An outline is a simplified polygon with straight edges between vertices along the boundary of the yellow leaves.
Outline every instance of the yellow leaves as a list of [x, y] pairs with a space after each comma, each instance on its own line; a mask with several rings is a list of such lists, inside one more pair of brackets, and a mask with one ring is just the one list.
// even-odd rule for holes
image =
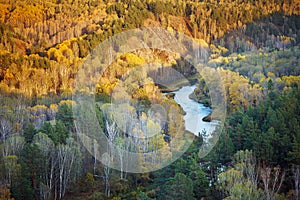
[[144, 58], [139, 57], [136, 55], [132, 53], [128, 53], [121, 57], [123, 59], [130, 65], [136, 66], [140, 65], [145, 64], [145, 62]]
[[9, 79], [13, 79], [14, 77], [14, 76], [11, 72], [7, 71], [5, 74], [4, 79], [8, 80]]
[[168, 144], [164, 141], [163, 136], [162, 134], [156, 134], [156, 135], [150, 138], [150, 143], [149, 141], [150, 145], [149, 143], [150, 149], [151, 149], [155, 151], [161, 150], [163, 148]]
[[216, 47], [214, 44], [210, 44], [210, 48], [211, 52], [217, 54], [221, 54], [222, 52], [222, 48], [227, 49], [224, 47], [220, 46]]
[[150, 135], [150, 136], [159, 134], [160, 135], [161, 128], [157, 122], [156, 124], [153, 120], [149, 119], [147, 121], [147, 126], [146, 124], [148, 135]]
[[194, 40], [200, 44], [201, 46], [201, 47], [205, 48], [209, 48], [209, 47], [208, 43], [204, 40], [203, 39], [199, 39], [195, 38]]
[[293, 41], [294, 43], [296, 41], [295, 38], [286, 36], [277, 36], [277, 38], [281, 40], [283, 43], [287, 44]]
[[42, 6], [38, 5], [24, 5], [20, 6], [17, 6], [16, 8], [11, 14], [8, 20], [8, 21], [12, 26], [17, 27], [20, 25], [22, 25], [25, 27], [29, 27], [33, 25], [38, 22], [40, 22], [43, 20], [43, 16], [44, 14]]
[[62, 59], [62, 55], [60, 51], [59, 51], [55, 48], [50, 48], [47, 53], [49, 58], [58, 62], [60, 62]]
[[60, 44], [55, 47], [50, 48], [47, 52], [48, 58], [54, 60], [58, 62], [70, 63], [75, 62], [75, 59], [74, 54], [70, 47], [72, 40], [74, 43], [74, 39], [69, 39], [71, 40], [67, 40]]
[[225, 64], [229, 64], [229, 61], [227, 57], [226, 57], [224, 58], [223, 59], [223, 63]]
[[296, 76], [293, 75], [289, 76], [284, 76], [282, 77], [282, 81], [288, 86], [292, 86], [294, 84], [300, 85], [300, 76]]
[[261, 90], [258, 84], [253, 84], [255, 83], [249, 84], [250, 80], [244, 76], [240, 76], [238, 73], [227, 70], [218, 69], [221, 75], [221, 77], [222, 81], [225, 87], [226, 93], [227, 104], [229, 105], [230, 109], [230, 111], [236, 111], [239, 107], [243, 106], [246, 110], [251, 103], [258, 101], [261, 96]]
[[59, 106], [63, 105], [64, 104], [71, 106], [77, 105], [76, 104], [76, 102], [72, 100], [63, 100], [59, 102]]
[[267, 78], [263, 77], [259, 80], [259, 83], [263, 83], [266, 79]]
[[10, 6], [6, 4], [0, 4], [0, 22], [4, 22], [5, 20], [6, 15], [9, 13], [9, 8]]
[[278, 78], [275, 79], [277, 83], [281, 83], [282, 81], [282, 79], [278, 77]]
[[147, 77], [147, 69], [142, 65], [146, 63], [144, 59], [132, 53], [125, 53], [127, 54], [120, 55], [118, 60], [105, 69], [101, 78], [96, 86], [96, 92], [109, 95], [113, 93], [115, 99], [121, 100], [124, 95], [134, 99], [145, 98], [149, 99], [150, 101], [154, 101], [161, 98], [160, 92], [157, 86], [156, 87], [151, 78]]
[[37, 105], [33, 107], [31, 107], [31, 109], [36, 111], [39, 110], [46, 110], [47, 108], [47, 106], [43, 105]]
[[143, 85], [143, 88], [147, 97], [152, 102], [156, 100], [161, 99], [162, 95], [158, 87], [159, 86], [156, 86], [153, 82], [152, 80], [150, 83]]
[[238, 54], [237, 59], [238, 60], [242, 60], [246, 58], [247, 57], [240, 54]]
[[169, 32], [173, 33], [174, 31], [174, 29], [172, 27], [168, 26], [167, 29]]
[[0, 199], [3, 200], [14, 200], [14, 198], [11, 198], [11, 194], [10, 190], [7, 186], [3, 186], [3, 184], [0, 189]]
[[101, 77], [100, 81], [99, 82], [96, 86], [96, 92], [104, 94], [106, 94], [110, 95], [113, 91], [113, 90], [117, 84], [118, 83], [117, 79], [112, 79], [112, 80], [106, 77]]
[[95, 24], [94, 24], [90, 24], [92, 25], [88, 25], [86, 29], [88, 33], [91, 33], [96, 31], [101, 28], [100, 27], [97, 23], [97, 25]]
[[269, 78], [274, 78], [275, 76], [276, 75], [272, 72], [268, 72], [267, 75]]
[[85, 182], [92, 184], [94, 183], [94, 177], [92, 173], [88, 172], [87, 173], [85, 177]]
[[0, 82], [0, 93], [2, 93], [9, 92], [9, 88], [8, 85], [2, 82]]
[[1, 49], [0, 51], [0, 55], [8, 54], [11, 53], [7, 50], [3, 50]]
[[228, 52], [228, 49], [224, 47], [220, 46], [218, 46], [218, 48], [221, 52], [222, 53], [224, 54]]

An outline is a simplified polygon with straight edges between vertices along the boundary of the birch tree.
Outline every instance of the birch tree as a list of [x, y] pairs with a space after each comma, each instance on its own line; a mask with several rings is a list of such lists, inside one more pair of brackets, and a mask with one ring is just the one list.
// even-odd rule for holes
[[231, 168], [226, 171], [219, 174], [218, 177], [217, 188], [223, 192], [223, 195], [229, 199], [249, 199], [253, 200], [260, 199], [264, 196], [262, 192], [257, 186], [258, 182], [258, 177], [256, 169], [256, 161], [254, 156], [253, 156], [251, 151], [245, 150], [247, 151], [240, 151], [235, 154], [235, 165]]
[[299, 190], [300, 192], [300, 183], [299, 185], [300, 177], [300, 166], [294, 166], [293, 170], [293, 174], [295, 187], [295, 199], [299, 199], [300, 197]]
[[261, 180], [262, 178], [264, 188], [265, 196], [267, 200], [271, 200], [275, 199], [275, 194], [278, 194], [280, 190], [285, 177], [285, 171], [282, 171], [280, 167], [278, 166], [273, 168], [269, 167], [262, 168], [260, 174], [261, 172]]
[[57, 158], [55, 154], [55, 149], [54, 142], [45, 134], [43, 133], [39, 133], [34, 136], [33, 142], [37, 145], [41, 152], [44, 156], [45, 159], [43, 164], [42, 165], [43, 169], [42, 170], [42, 181], [40, 189], [40, 195], [42, 199], [49, 199], [53, 194], [53, 189], [55, 181], [55, 169], [57, 162]]
[[79, 163], [80, 165], [80, 157], [81, 159], [80, 151], [78, 147], [78, 144], [72, 138], [68, 138], [66, 144], [67, 145], [61, 144], [60, 143], [57, 147], [58, 170], [58, 199], [62, 199], [64, 196], [69, 183], [75, 180], [76, 180], [78, 172], [76, 171], [78, 168]]
[[0, 116], [0, 128], [1, 140], [4, 141], [8, 138], [9, 134], [13, 133], [12, 132], [12, 126], [11, 122], [4, 117]]
[[3, 145], [3, 156], [14, 155], [19, 156], [20, 153], [23, 148], [25, 141], [24, 137], [18, 135], [18, 134], [14, 134], [6, 140]]

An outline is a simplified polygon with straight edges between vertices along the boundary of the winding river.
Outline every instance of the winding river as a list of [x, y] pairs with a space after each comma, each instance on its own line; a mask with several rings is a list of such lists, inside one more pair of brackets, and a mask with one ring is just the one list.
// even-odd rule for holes
[[211, 108], [207, 107], [206, 107], [202, 104], [195, 101], [189, 98], [189, 95], [193, 92], [196, 87], [195, 85], [191, 86], [185, 86], [178, 90], [174, 92], [171, 92], [175, 94], [174, 99], [183, 109], [186, 113], [184, 117], [186, 130], [187, 130], [195, 134], [196, 136], [203, 131], [205, 131], [209, 136], [214, 131], [218, 123], [219, 122], [213, 121], [209, 122], [205, 122], [201, 119], [211, 113]]

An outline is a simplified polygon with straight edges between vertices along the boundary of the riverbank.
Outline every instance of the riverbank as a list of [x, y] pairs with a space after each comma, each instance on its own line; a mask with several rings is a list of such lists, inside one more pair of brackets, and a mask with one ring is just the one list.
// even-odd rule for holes
[[[160, 89], [163, 93], [167, 93], [166, 96], [168, 98], [173, 98], [174, 100], [175, 95], [174, 91], [175, 93], [183, 87], [188, 86], [192, 86], [196, 84], [198, 79], [196, 75], [181, 81], [179, 81], [174, 84], [169, 86], [168, 88], [160, 87]], [[211, 108], [211, 105], [210, 98], [206, 97], [207, 98], [202, 97], [198, 98], [198, 97], [195, 93], [195, 91], [193, 91], [188, 97], [192, 100], [200, 104], [202, 104], [206, 107]], [[211, 122], [212, 120], [211, 113], [207, 114], [209, 115], [203, 117], [202, 120], [205, 122]]]
[[196, 87], [195, 85], [190, 86], [189, 84], [188, 86], [184, 86], [179, 89], [179, 90], [171, 92], [175, 95], [171, 95], [177, 103], [181, 106], [185, 113], [186, 113], [184, 117], [186, 130], [193, 133], [193, 134], [197, 136], [202, 133], [204, 132], [208, 133], [212, 133], [217, 125], [215, 123], [211, 121], [211, 108], [207, 107], [202, 104], [195, 101], [189, 97]]
[[175, 92], [179, 90], [183, 87], [185, 86], [189, 86], [193, 85], [197, 83], [198, 77], [199, 76], [195, 75], [193, 76], [192, 76], [188, 78], [181, 80], [175, 81], [177, 82], [169, 85], [168, 86], [168, 87], [163, 86], [159, 85], [158, 84], [160, 91], [161, 89], [162, 93], [168, 93]]
[[210, 98], [203, 95], [195, 94], [194, 90], [193, 93], [189, 95], [189, 98], [197, 102], [202, 104], [207, 107], [210, 107], [211, 109], [211, 100]]

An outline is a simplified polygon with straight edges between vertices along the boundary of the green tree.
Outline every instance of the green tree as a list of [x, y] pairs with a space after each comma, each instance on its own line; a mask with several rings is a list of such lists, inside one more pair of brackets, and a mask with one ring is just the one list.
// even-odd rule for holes
[[63, 123], [62, 121], [58, 120], [57, 119], [55, 126], [55, 134], [58, 138], [58, 142], [64, 144], [66, 144], [66, 141], [69, 135], [69, 133], [67, 129]]
[[158, 197], [158, 199], [162, 199], [169, 200], [177, 199], [194, 200], [193, 187], [193, 181], [185, 175], [181, 173], [177, 173], [173, 178], [171, 178], [167, 181], [163, 187], [164, 188], [163, 191], [164, 191], [161, 197]]
[[53, 125], [49, 122], [45, 122], [40, 129], [40, 132], [44, 133], [53, 141], [55, 145], [62, 144], [66, 144], [66, 139], [68, 138], [69, 134], [68, 130], [67, 129], [63, 123], [62, 121], [58, 120], [57, 119], [55, 125]]
[[238, 151], [235, 155], [235, 163], [233, 167], [223, 172], [218, 175], [218, 181], [216, 184], [218, 189], [224, 192], [225, 197], [229, 200], [240, 199], [248, 199], [253, 200], [264, 199], [262, 191], [257, 187], [258, 182], [257, 181], [258, 176], [256, 170], [256, 160], [251, 151], [245, 150], [247, 151]]
[[41, 178], [41, 164], [43, 163], [43, 159], [44, 159], [37, 145], [31, 143], [27, 143], [24, 147], [20, 158], [21, 170], [21, 174], [20, 179], [13, 183], [12, 188], [12, 195], [15, 199], [19, 199], [30, 200], [39, 198], [40, 176]]
[[72, 108], [72, 104], [62, 103], [59, 107], [56, 117], [56, 120], [60, 120], [64, 125], [67, 129], [69, 131], [74, 131], [73, 114]]
[[24, 129], [24, 131], [23, 135], [24, 133], [25, 142], [27, 143], [31, 143], [35, 134], [37, 133], [33, 125], [34, 124], [29, 123], [27, 124], [26, 125]]

